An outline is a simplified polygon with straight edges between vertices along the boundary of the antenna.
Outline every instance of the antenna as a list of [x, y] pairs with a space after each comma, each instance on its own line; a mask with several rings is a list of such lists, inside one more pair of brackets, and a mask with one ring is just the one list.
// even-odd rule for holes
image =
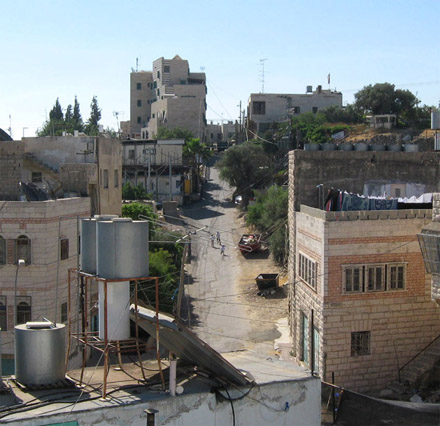
[[260, 63], [261, 69], [260, 76], [262, 84], [262, 89], [261, 93], [264, 93], [265, 77], [265, 64], [264, 64], [267, 59], [265, 57], [264, 59], [260, 59]]
[[12, 140], [12, 133], [11, 118], [11, 114], [9, 114], [9, 126], [8, 130], [11, 138]]
[[200, 70], [203, 71], [205, 70], [205, 66], [200, 66]]
[[136, 72], [138, 72], [138, 57], [136, 57]]

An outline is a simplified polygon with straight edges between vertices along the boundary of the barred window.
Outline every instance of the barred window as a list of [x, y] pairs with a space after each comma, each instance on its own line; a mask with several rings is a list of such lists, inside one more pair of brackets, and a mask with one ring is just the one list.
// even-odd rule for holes
[[317, 263], [300, 253], [299, 254], [299, 258], [298, 273], [299, 277], [309, 285], [315, 289], [317, 285]]
[[405, 287], [405, 269], [404, 265], [390, 265], [389, 268], [388, 276], [389, 288], [391, 290], [395, 290], [404, 289]]
[[0, 296], [0, 327], [1, 331], [7, 331], [7, 297], [5, 296]]
[[406, 264], [400, 263], [389, 263], [387, 264], [346, 265], [342, 265], [342, 292], [346, 294], [403, 290], [406, 288]]
[[18, 325], [21, 324], [31, 321], [32, 314], [31, 301], [31, 297], [27, 296], [22, 296], [18, 298], [17, 297], [16, 316], [16, 322]]
[[351, 332], [351, 356], [354, 357], [364, 355], [370, 355], [370, 343], [371, 331], [363, 331], [361, 332]]
[[344, 289], [345, 293], [357, 293], [362, 292], [363, 285], [362, 280], [363, 275], [362, 274], [362, 267], [349, 267], [344, 270], [345, 274], [344, 279]]
[[384, 276], [385, 276], [384, 271], [385, 266], [383, 265], [378, 266], [379, 265], [367, 266], [366, 271], [367, 287], [368, 291], [384, 291], [384, 281], [385, 283]]
[[6, 244], [6, 239], [0, 236], [0, 265], [2, 265], [6, 264], [7, 257], [6, 256], [7, 251], [6, 250], [7, 245]]

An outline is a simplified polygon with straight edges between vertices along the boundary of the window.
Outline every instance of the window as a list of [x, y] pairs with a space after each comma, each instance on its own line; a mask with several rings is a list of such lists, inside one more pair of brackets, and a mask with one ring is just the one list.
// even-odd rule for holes
[[142, 106], [142, 100], [138, 99], [140, 100], [137, 100], [137, 106], [140, 107]]
[[141, 124], [141, 118], [139, 115], [137, 118], [137, 124]]
[[253, 114], [261, 115], [265, 115], [265, 102], [263, 101], [254, 101], [253, 104]]
[[351, 356], [354, 357], [364, 355], [370, 355], [370, 331], [363, 331], [361, 332], [351, 332]]
[[17, 305], [16, 310], [17, 308], [16, 317], [16, 323], [19, 324], [23, 324], [30, 321], [32, 316], [31, 313], [31, 297], [27, 296], [22, 296], [17, 298]]
[[160, 79], [160, 71], [157, 71], [157, 78]]
[[26, 265], [29, 265], [31, 262], [31, 240], [27, 237], [23, 235], [20, 235], [15, 241], [15, 264], [18, 264], [18, 260], [20, 259], [24, 260]]
[[293, 113], [296, 114], [300, 114], [300, 107], [298, 106], [294, 106], [293, 109]]
[[396, 198], [400, 198], [401, 196], [401, 188], [395, 188], [395, 196]]
[[170, 66], [168, 65], [164, 65], [164, 73], [170, 73]]
[[312, 107], [312, 111], [315, 115], [318, 111], [318, 107]]
[[305, 256], [299, 252], [299, 261], [298, 274], [301, 279], [316, 290], [317, 278], [317, 263], [313, 261]]
[[67, 313], [67, 306], [68, 308], [67, 302], [63, 302], [61, 305], [60, 310], [61, 314], [60, 319], [61, 323], [67, 323], [68, 318]]
[[390, 263], [388, 264], [347, 265], [342, 267], [342, 286], [344, 294], [371, 292], [385, 291], [404, 290], [406, 281], [406, 265], [401, 263]]
[[104, 170], [103, 171], [103, 186], [104, 188], [108, 188], [109, 184], [109, 177], [108, 170], [106, 169]]
[[355, 267], [351, 268], [345, 268], [344, 287], [345, 293], [355, 293], [362, 292], [362, 267]]
[[134, 149], [130, 149], [128, 152], [128, 158], [130, 159], [134, 159], [135, 157], [135, 151]]
[[31, 179], [32, 183], [41, 183], [42, 181], [42, 172], [32, 172]]
[[7, 253], [6, 248], [7, 247], [6, 243], [6, 239], [0, 236], [0, 265], [2, 265], [6, 264], [7, 257], [6, 256]]
[[142, 84], [138, 82], [136, 85], [136, 89], [139, 90], [143, 89], [142, 88]]
[[0, 296], [0, 327], [1, 331], [7, 331], [7, 297], [5, 296]]
[[114, 172], [114, 186], [116, 189], [119, 185], [119, 173], [118, 169], [115, 169]]
[[379, 266], [376, 265], [372, 266], [366, 266], [366, 277], [367, 287], [368, 291], [384, 291], [384, 265]]
[[61, 260], [65, 260], [69, 258], [69, 241], [66, 237], [65, 239], [61, 239], [60, 244], [60, 258]]
[[405, 287], [405, 266], [403, 265], [390, 265], [388, 269], [388, 276], [389, 290], [395, 290], [404, 289]]

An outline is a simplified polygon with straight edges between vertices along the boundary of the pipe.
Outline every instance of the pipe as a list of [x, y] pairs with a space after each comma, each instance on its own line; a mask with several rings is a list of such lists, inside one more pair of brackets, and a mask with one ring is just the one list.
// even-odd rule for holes
[[170, 357], [169, 384], [169, 390], [170, 396], [175, 396], [176, 394], [176, 373], [177, 361], [174, 356], [174, 354], [170, 353]]

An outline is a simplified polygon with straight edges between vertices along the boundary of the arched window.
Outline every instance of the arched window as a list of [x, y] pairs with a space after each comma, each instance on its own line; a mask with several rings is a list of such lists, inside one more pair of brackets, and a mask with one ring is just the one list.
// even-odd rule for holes
[[29, 296], [22, 296], [17, 299], [17, 313], [16, 311], [17, 319], [16, 317], [17, 324], [23, 324], [27, 322], [31, 321], [31, 297]]
[[24, 235], [20, 235], [15, 241], [15, 264], [18, 264], [18, 260], [22, 258], [25, 262], [25, 265], [29, 265], [31, 262], [31, 240], [27, 237]]
[[6, 264], [7, 259], [6, 254], [6, 240], [2, 237], [0, 235], [0, 265], [2, 265]]

